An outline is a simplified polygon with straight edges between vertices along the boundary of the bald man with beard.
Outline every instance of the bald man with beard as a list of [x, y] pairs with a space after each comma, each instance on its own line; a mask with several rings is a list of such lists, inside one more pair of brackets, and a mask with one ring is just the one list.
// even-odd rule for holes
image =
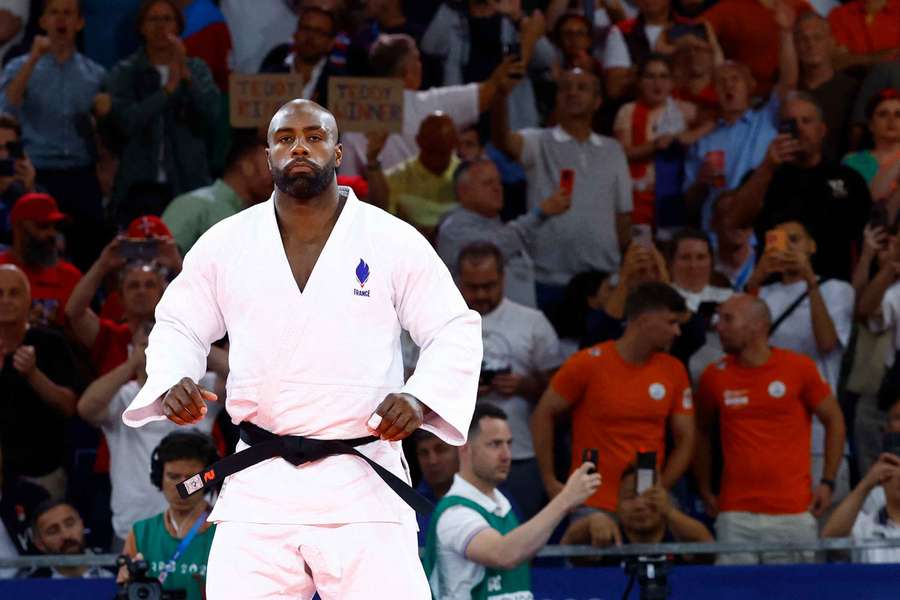
[[[227, 411], [242, 433], [237, 454], [184, 480], [181, 492], [196, 493], [228, 476], [209, 519], [218, 524], [209, 560], [206, 594], [209, 599], [293, 597], [308, 600], [317, 592], [323, 600], [384, 598], [418, 600], [429, 597], [429, 588], [417, 553], [415, 509], [427, 512], [410, 486], [399, 442], [421, 426], [454, 446], [464, 444], [475, 401], [482, 352], [479, 315], [469, 310], [436, 252], [413, 228], [376, 207], [360, 202], [351, 189], [337, 185], [335, 171], [344, 156], [334, 115], [312, 101], [294, 100], [279, 108], [269, 127], [267, 155], [275, 186], [272, 198], [216, 224], [199, 239], [185, 258], [183, 271], [167, 288], [156, 310], [156, 322], [146, 352], [147, 381], [122, 418], [131, 427], [165, 419], [186, 426], [200, 421], [217, 395], [199, 386], [211, 343], [228, 334], [230, 345]], [[422, 350], [414, 374], [404, 381], [400, 332], [405, 329]]]
[[64, 430], [66, 419], [74, 415], [77, 397], [75, 390], [76, 374], [70, 349], [61, 335], [50, 329], [29, 326], [28, 319], [31, 304], [30, 285], [25, 273], [16, 265], [0, 265], [0, 406], [4, 407], [3, 417], [0, 421], [0, 437], [4, 459], [7, 470], [45, 488], [52, 497], [59, 498], [65, 491], [66, 477], [62, 467], [64, 459]]

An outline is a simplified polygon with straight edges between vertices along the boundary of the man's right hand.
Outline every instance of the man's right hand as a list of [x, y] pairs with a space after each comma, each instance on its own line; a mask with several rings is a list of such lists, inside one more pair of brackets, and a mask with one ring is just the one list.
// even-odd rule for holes
[[116, 237], [104, 247], [96, 263], [103, 273], [109, 273], [122, 267], [126, 262], [119, 252], [119, 247], [123, 237]]
[[589, 473], [590, 469], [595, 469], [597, 466], [590, 462], [583, 462], [570, 476], [562, 490], [560, 491], [560, 495], [565, 501], [567, 509], [571, 510], [577, 507], [594, 494], [601, 483], [601, 475], [597, 472]]
[[896, 477], [900, 476], [900, 458], [891, 453], [882, 453], [877, 460], [870, 468], [861, 483], [869, 490], [883, 483], [892, 477]]
[[789, 162], [795, 159], [797, 153], [800, 149], [800, 145], [798, 140], [789, 134], [778, 134], [770, 144], [766, 154], [765, 161], [770, 168], [776, 168], [785, 162]]
[[178, 425], [188, 425], [197, 423], [204, 418], [207, 412], [206, 402], [218, 400], [216, 394], [199, 386], [189, 378], [184, 378], [170, 389], [164, 397], [162, 403], [163, 414], [170, 420]]
[[571, 195], [566, 193], [563, 189], [558, 189], [556, 192], [544, 200], [540, 205], [541, 212], [548, 216], [556, 216], [568, 210], [571, 206]]
[[48, 53], [51, 48], [51, 42], [48, 36], [42, 35], [38, 35], [34, 37], [30, 52], [30, 56], [35, 59], [39, 58]]
[[493, 72], [491, 78], [496, 85], [499, 93], [503, 96], [508, 96], [511, 92], [522, 80], [525, 74], [525, 65], [521, 60], [513, 56], [506, 56]]

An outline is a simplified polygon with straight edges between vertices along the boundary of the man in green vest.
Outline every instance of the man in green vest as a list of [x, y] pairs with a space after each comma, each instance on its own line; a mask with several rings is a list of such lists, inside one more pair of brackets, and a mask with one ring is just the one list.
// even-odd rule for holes
[[479, 403], [475, 409], [466, 444], [460, 448], [460, 468], [450, 489], [435, 509], [428, 532], [423, 560], [433, 596], [437, 600], [488, 600], [495, 598], [531, 599], [529, 561], [544, 545], [559, 522], [572, 510], [593, 494], [600, 483], [600, 475], [593, 472], [595, 465], [587, 462], [573, 472], [562, 491], [531, 519], [520, 525], [507, 498], [496, 488], [507, 479], [511, 463], [511, 434], [506, 415], [502, 410], [488, 403]]
[[[151, 457], [150, 478], [153, 484], [161, 489], [168, 503], [168, 508], [156, 516], [135, 523], [125, 543], [123, 553], [133, 558], [145, 560], [148, 566], [148, 576], [159, 578], [163, 590], [185, 590], [187, 600], [204, 600], [208, 558], [216, 526], [206, 520], [211, 509], [205, 494], [196, 494], [182, 499], [176, 488], [177, 484], [214, 463], [220, 457], [211, 437], [196, 430], [171, 432], [158, 444]], [[123, 583], [128, 579], [123, 569], [117, 581]]]

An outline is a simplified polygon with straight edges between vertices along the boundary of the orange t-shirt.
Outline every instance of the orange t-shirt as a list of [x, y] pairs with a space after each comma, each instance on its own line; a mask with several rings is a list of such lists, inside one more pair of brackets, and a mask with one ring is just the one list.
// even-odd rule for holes
[[837, 7], [829, 14], [828, 19], [835, 41], [851, 52], [857, 54], [867, 54], [900, 48], [900, 0], [888, 0], [885, 6], [875, 15], [867, 15], [863, 4], [858, 1], [852, 1]]
[[583, 449], [597, 448], [602, 484], [585, 504], [614, 512], [617, 503], [619, 478], [626, 467], [635, 460], [638, 451], [655, 451], [661, 467], [665, 453], [665, 438], [667, 418], [674, 413], [693, 415], [693, 406], [689, 379], [684, 366], [669, 354], [657, 353], [644, 365], [626, 363], [619, 354], [614, 341], [608, 341], [576, 353], [560, 368], [551, 381], [551, 388], [572, 404], [572, 469], [580, 466]]
[[772, 514], [797, 514], [807, 511], [811, 498], [811, 418], [813, 410], [832, 393], [829, 385], [821, 376], [813, 360], [805, 355], [773, 347], [770, 358], [765, 365], [754, 368], [742, 367], [731, 355], [709, 366], [701, 376], [698, 388], [698, 402], [700, 410], [718, 412], [724, 461], [719, 501], [719, 510]]

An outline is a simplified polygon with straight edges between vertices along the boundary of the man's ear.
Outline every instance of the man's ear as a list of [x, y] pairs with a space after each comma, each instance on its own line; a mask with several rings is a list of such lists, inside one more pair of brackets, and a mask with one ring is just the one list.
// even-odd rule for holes
[[340, 167], [342, 160], [342, 144], [339, 143], [335, 145], [335, 167]]

